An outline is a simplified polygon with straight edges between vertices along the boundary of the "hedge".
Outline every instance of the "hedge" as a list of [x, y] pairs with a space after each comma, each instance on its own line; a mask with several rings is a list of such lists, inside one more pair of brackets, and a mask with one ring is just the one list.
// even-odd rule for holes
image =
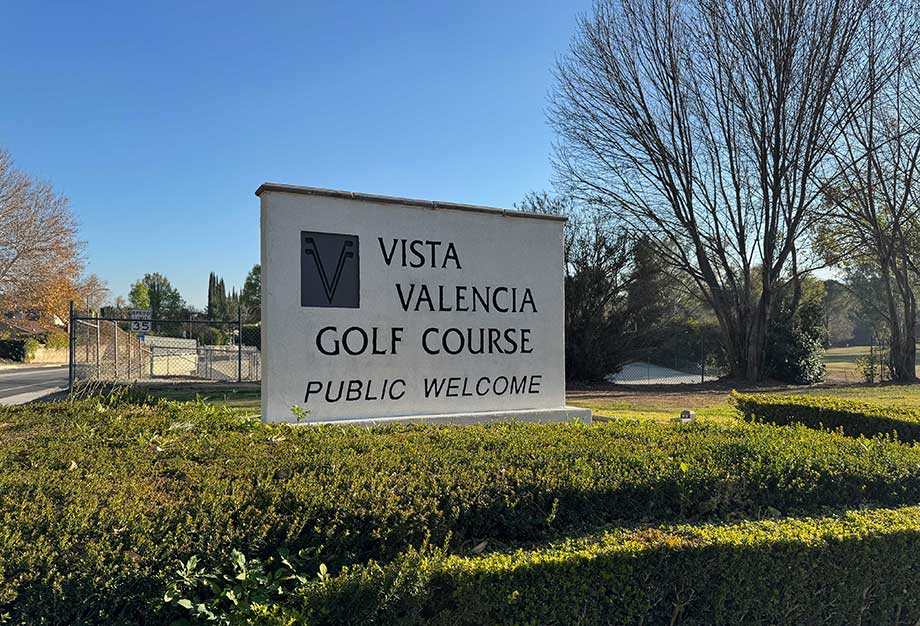
[[610, 531], [595, 539], [571, 540], [551, 548], [469, 557], [411, 550], [390, 564], [353, 567], [326, 581], [314, 577], [297, 591], [295, 602], [253, 612], [260, 624], [371, 624], [490, 625], [513, 624], [653, 624], [712, 625], [915, 624], [920, 616], [920, 508], [910, 508], [853, 512], [831, 517], [694, 526], [690, 525]]
[[684, 426], [623, 423], [583, 425], [509, 423], [460, 427], [421, 425], [389, 426], [376, 429], [266, 425], [224, 409], [198, 404], [133, 405], [111, 400], [36, 405], [0, 409], [0, 614], [9, 613], [13, 623], [50, 624], [168, 623], [179, 609], [164, 605], [163, 595], [179, 561], [195, 556], [208, 568], [227, 561], [235, 549], [250, 558], [267, 558], [283, 547], [302, 554], [307, 571], [315, 572], [321, 563], [332, 573], [373, 560], [386, 563], [427, 541], [459, 556], [485, 544], [485, 551], [526, 548], [607, 527], [820, 514], [829, 507], [900, 506], [920, 501], [920, 449], [882, 440], [861, 441], [801, 427], [696, 424]]
[[824, 397], [771, 395], [766, 394], [754, 395], [733, 393], [731, 397], [743, 418], [749, 421], [760, 421], [778, 425], [801, 424], [812, 428], [834, 430], [841, 429], [845, 435], [872, 437], [879, 435], [890, 435], [907, 442], [920, 441], [920, 410], [888, 406], [864, 401]]

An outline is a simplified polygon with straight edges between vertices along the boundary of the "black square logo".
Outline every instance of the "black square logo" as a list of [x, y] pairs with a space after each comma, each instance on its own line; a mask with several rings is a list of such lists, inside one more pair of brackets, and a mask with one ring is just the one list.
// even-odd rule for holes
[[345, 234], [301, 231], [301, 306], [309, 307], [359, 308], [360, 284], [359, 241], [358, 236]]

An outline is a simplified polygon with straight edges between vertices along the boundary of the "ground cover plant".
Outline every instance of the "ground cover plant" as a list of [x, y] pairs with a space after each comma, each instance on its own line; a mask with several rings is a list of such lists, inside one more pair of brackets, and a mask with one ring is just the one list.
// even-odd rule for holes
[[354, 568], [331, 580], [309, 580], [294, 591], [294, 599], [279, 610], [264, 613], [267, 624], [348, 622], [457, 625], [500, 624], [751, 624], [886, 624], [915, 623], [920, 563], [912, 553], [920, 547], [920, 509], [916, 507], [868, 511], [828, 517], [711, 525], [681, 525], [663, 528], [619, 529], [535, 550], [521, 550], [478, 557], [447, 555], [437, 550], [407, 553], [388, 565], [371, 564]]
[[[920, 600], [912, 558], [920, 528], [913, 505], [920, 501], [920, 449], [881, 438], [860, 440], [798, 426], [780, 427], [740, 422], [677, 425], [624, 421], [593, 425], [507, 423], [466, 427], [392, 426], [375, 429], [265, 425], [230, 408], [192, 402], [131, 402], [115, 397], [0, 409], [0, 613], [11, 624], [166, 623], [180, 618], [205, 623], [424, 623], [428, 621], [479, 623], [576, 623], [594, 623], [616, 601], [629, 619], [655, 623], [686, 600], [669, 592], [702, 566], [711, 573], [707, 585], [687, 587], [697, 601], [679, 610], [679, 623], [700, 623], [717, 597], [728, 617], [748, 614], [756, 598], [737, 604], [725, 599], [733, 581], [749, 580], [759, 571], [782, 587], [781, 561], [819, 577], [830, 616], [851, 615], [857, 604], [867, 616], [911, 615]], [[809, 608], [815, 588], [805, 586], [763, 614], [775, 616], [789, 602]], [[855, 581], [873, 588], [853, 604], [840, 600], [841, 588]], [[858, 571], [838, 567], [841, 549], [865, 563]], [[882, 562], [890, 564], [891, 578], [882, 585], [872, 578]], [[461, 620], [472, 598], [480, 592], [484, 604]], [[626, 580], [646, 581], [640, 589], [620, 586]], [[342, 611], [364, 597], [363, 611]]]

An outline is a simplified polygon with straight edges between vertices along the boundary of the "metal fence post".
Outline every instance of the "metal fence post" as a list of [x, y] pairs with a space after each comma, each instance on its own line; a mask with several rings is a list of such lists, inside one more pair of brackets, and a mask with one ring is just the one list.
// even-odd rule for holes
[[701, 331], [700, 340], [700, 355], [701, 373], [701, 377], [700, 382], [703, 383], [705, 382], [705, 365], [706, 355], [704, 341], [704, 336]]
[[101, 320], [97, 317], [95, 324], [95, 376], [98, 378], [101, 372], [100, 354], [101, 344]]
[[68, 385], [69, 390], [73, 389], [75, 373], [75, 314], [74, 301], [71, 299], [69, 306], [69, 330], [70, 334], [69, 341], [69, 362]]
[[118, 327], [116, 322], [113, 322], [113, 350], [114, 356], [113, 360], [114, 372], [114, 379], [117, 380], [118, 378], [118, 338], [117, 333]]
[[238, 373], [237, 381], [239, 384], [242, 380], [242, 320], [241, 305], [238, 305], [238, 318], [237, 322], [238, 340], [238, 353], [237, 357]]

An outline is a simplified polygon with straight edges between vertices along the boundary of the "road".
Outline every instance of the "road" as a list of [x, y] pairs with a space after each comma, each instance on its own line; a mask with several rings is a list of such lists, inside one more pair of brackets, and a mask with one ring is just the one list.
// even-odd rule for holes
[[58, 367], [21, 367], [0, 369], [0, 404], [21, 404], [65, 388], [68, 382], [68, 369], [65, 365]]

